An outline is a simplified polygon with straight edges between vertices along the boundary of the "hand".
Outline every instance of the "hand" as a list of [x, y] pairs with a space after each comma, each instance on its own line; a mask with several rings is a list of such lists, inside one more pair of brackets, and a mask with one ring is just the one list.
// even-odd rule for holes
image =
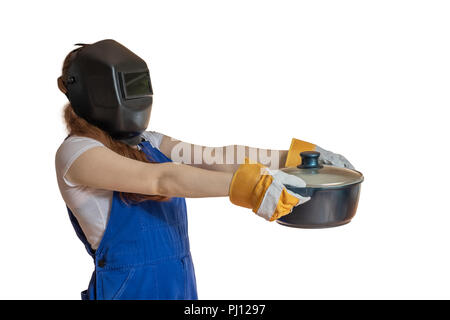
[[231, 203], [244, 207], [249, 208], [259, 216], [269, 221], [273, 221], [292, 212], [293, 207], [309, 201], [311, 197], [304, 197], [291, 191], [286, 189], [285, 184], [297, 187], [305, 187], [306, 183], [301, 178], [287, 174], [279, 170], [270, 170], [266, 167], [258, 163], [252, 163], [246, 158], [246, 163], [239, 166], [234, 175], [231, 182], [229, 195]]
[[328, 165], [345, 168], [354, 169], [354, 166], [343, 156], [326, 150], [316, 145], [315, 150], [316, 151], [320, 152], [319, 162], [322, 164]]
[[301, 164], [301, 160], [300, 153], [304, 151], [316, 151], [320, 152], [320, 156], [319, 161], [322, 164], [345, 168], [354, 169], [353, 165], [343, 156], [326, 150], [316, 145], [300, 140], [293, 138], [287, 156], [285, 167], [293, 167]]

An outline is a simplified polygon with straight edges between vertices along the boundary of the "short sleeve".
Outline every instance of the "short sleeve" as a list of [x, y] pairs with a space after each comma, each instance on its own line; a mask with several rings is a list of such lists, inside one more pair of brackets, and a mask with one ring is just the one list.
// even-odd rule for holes
[[153, 131], [146, 131], [142, 133], [142, 137], [147, 141], [149, 141], [152, 146], [159, 149], [163, 136], [161, 133]]
[[71, 136], [64, 141], [59, 148], [56, 153], [55, 158], [55, 163], [56, 171], [58, 178], [62, 179], [64, 183], [68, 186], [73, 187], [77, 186], [77, 185], [69, 181], [65, 176], [67, 172], [75, 160], [82, 154], [86, 151], [94, 147], [105, 146], [97, 140], [91, 138], [85, 137]]

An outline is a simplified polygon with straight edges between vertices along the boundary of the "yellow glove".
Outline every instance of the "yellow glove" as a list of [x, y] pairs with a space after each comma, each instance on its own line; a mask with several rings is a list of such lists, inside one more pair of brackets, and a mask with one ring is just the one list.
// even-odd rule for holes
[[304, 151], [315, 151], [316, 147], [316, 145], [300, 140], [293, 138], [291, 142], [291, 145], [289, 149], [285, 164], [285, 167], [294, 167], [300, 164], [301, 164], [301, 160], [300, 153]]
[[252, 209], [253, 212], [269, 221], [273, 221], [292, 212], [293, 207], [308, 201], [311, 197], [304, 197], [291, 191], [286, 189], [285, 184], [297, 187], [305, 187], [306, 183], [301, 178], [287, 174], [279, 170], [270, 170], [266, 167], [258, 163], [251, 163], [247, 157], [245, 163], [240, 166], [233, 176], [230, 186], [229, 198], [232, 203], [236, 205]]

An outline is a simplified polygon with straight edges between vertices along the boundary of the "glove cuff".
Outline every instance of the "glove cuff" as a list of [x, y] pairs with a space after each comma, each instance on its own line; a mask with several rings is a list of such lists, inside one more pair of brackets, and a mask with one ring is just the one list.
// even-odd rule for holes
[[248, 163], [250, 162], [247, 158], [245, 163], [240, 165], [234, 174], [231, 181], [230, 185], [229, 198], [232, 203], [239, 206], [248, 208], [252, 209], [254, 205], [253, 192], [255, 187], [258, 183], [260, 179], [261, 175], [261, 169], [265, 167], [258, 163]]
[[292, 139], [291, 144], [288, 153], [285, 164], [285, 167], [294, 167], [300, 164], [301, 164], [301, 160], [300, 153], [304, 151], [314, 151], [316, 146], [314, 144], [304, 141], [293, 138]]

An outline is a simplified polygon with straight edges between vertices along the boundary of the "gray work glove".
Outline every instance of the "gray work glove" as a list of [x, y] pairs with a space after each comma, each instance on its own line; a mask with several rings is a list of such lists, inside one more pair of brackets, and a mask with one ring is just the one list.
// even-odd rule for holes
[[345, 168], [354, 169], [353, 165], [343, 156], [324, 149], [316, 145], [315, 150], [320, 153], [319, 162], [322, 164], [328, 165]]

